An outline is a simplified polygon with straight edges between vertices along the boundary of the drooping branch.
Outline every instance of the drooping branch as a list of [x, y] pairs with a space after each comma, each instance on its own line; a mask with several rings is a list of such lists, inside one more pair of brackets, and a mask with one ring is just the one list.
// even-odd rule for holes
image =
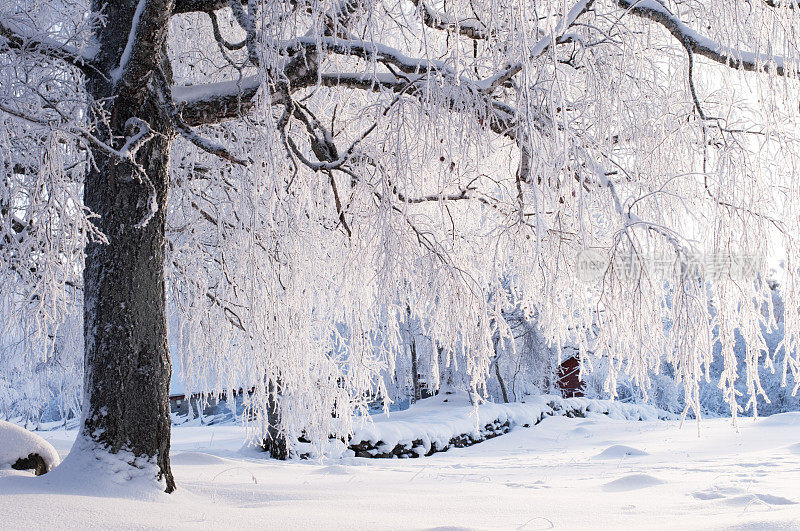
[[[561, 41], [565, 32], [584, 14], [591, 8], [595, 0], [580, 0], [564, 15], [557, 25], [554, 31], [543, 37], [529, 50], [528, 54], [531, 59], [537, 58], [543, 55], [554, 43], [557, 44]], [[521, 72], [525, 63], [520, 61], [515, 63], [508, 65], [500, 72], [481, 82], [486, 92], [490, 93], [510, 80], [520, 72]]]
[[[134, 159], [136, 152], [152, 135], [148, 123], [136, 118], [130, 118], [126, 124], [134, 131], [126, 136], [124, 145], [120, 150], [116, 149], [99, 139], [89, 130], [72, 125], [68, 123], [63, 124], [62, 132], [75, 138], [84, 144], [100, 150], [118, 161], [126, 161], [138, 168], [138, 164]], [[0, 111], [30, 124], [54, 129], [58, 128], [58, 124], [50, 120], [28, 115], [22, 110], [11, 107], [4, 102], [0, 100]]]
[[47, 58], [63, 62], [76, 68], [86, 74], [90, 73], [97, 74], [97, 70], [92, 63], [91, 59], [72, 48], [52, 41], [25, 35], [23, 32], [13, 30], [8, 26], [0, 22], [0, 54], [4, 48], [11, 50], [29, 51]]
[[618, 0], [617, 4], [629, 13], [657, 23], [665, 28], [684, 46], [695, 54], [700, 55], [731, 68], [752, 71], [774, 72], [780, 76], [786, 76], [788, 71], [785, 57], [747, 51], [724, 46], [704, 36], [687, 25], [674, 15], [662, 4], [656, 0]]
[[197, 147], [208, 153], [241, 166], [247, 166], [248, 162], [234, 155], [224, 146], [202, 136], [185, 124], [178, 113], [172, 116], [174, 127], [184, 138]]

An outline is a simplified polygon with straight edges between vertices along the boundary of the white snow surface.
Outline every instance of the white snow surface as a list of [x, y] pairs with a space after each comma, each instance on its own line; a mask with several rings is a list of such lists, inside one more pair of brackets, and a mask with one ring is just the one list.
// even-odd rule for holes
[[0, 420], [0, 469], [10, 468], [19, 458], [27, 458], [31, 453], [39, 454], [44, 460], [50, 470], [60, 464], [59, 454], [52, 445], [40, 436], [12, 423]]
[[[209, 529], [237, 527], [249, 528], [398, 529], [617, 529], [621, 528], [676, 529], [800, 529], [800, 418], [793, 413], [740, 422], [738, 433], [727, 418], [704, 419], [698, 432], [696, 423], [656, 420], [635, 421], [589, 412], [585, 418], [548, 417], [532, 428], [517, 427], [508, 434], [471, 446], [417, 459], [376, 459], [350, 458], [279, 462], [241, 446], [245, 429], [235, 425], [179, 426], [173, 430], [172, 466], [180, 489], [170, 496], [132, 483], [125, 489], [89, 488], [93, 478], [53, 472], [37, 478], [16, 470], [0, 471], [0, 528], [148, 528]], [[42, 433], [64, 456], [68, 452], [77, 432], [61, 429]]]

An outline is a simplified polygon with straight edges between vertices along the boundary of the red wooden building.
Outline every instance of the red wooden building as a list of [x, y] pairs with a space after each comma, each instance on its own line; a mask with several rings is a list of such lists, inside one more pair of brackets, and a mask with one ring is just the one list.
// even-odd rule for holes
[[574, 397], [580, 397], [584, 396], [584, 384], [579, 377], [580, 371], [580, 363], [577, 356], [571, 356], [563, 361], [559, 367], [557, 378], [558, 386], [563, 397], [567, 398]]

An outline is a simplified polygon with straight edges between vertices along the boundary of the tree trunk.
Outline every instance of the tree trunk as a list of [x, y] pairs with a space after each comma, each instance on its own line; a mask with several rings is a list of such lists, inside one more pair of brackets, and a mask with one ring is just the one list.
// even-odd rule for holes
[[494, 346], [495, 356], [493, 362], [496, 377], [500, 386], [503, 399], [505, 403], [509, 403], [509, 400], [506, 386], [504, 381], [501, 375], [499, 364], [500, 355], [497, 353], [498, 341], [496, 338], [494, 341]]
[[[98, 126], [98, 138], [118, 149], [133, 132], [129, 119], [137, 118], [147, 123], [154, 135], [142, 145], [135, 157], [141, 169], [100, 149], [92, 150], [95, 165], [85, 178], [84, 205], [100, 216], [98, 225], [108, 240], [108, 244], [92, 243], [86, 249], [84, 281], [85, 386], [83, 438], [113, 454], [128, 451], [158, 466], [158, 477], [165, 480], [167, 493], [175, 489], [169, 458], [170, 433], [169, 390], [171, 363], [167, 341], [164, 276], [166, 203], [169, 173], [169, 152], [173, 132], [171, 121], [159, 99], [171, 81], [164, 43], [166, 28], [155, 32], [144, 43], [158, 48], [150, 64], [137, 63], [121, 74], [133, 73], [117, 81], [98, 77], [88, 81], [87, 88], [95, 103], [95, 117], [99, 116], [97, 102], [102, 101], [108, 117], [108, 126]], [[137, 1], [93, 3], [94, 10], [103, 7], [108, 23], [98, 30], [99, 60], [103, 71], [110, 72], [119, 67], [134, 20]], [[153, 74], [158, 65], [164, 70], [164, 78]]]
[[501, 375], [499, 365], [499, 359], [495, 358], [494, 362], [495, 374], [500, 386], [503, 399], [504, 403], [509, 403], [508, 393], [506, 388], [505, 383]]
[[280, 429], [280, 405], [277, 398], [280, 391], [280, 382], [276, 383], [270, 380], [268, 384], [267, 403], [267, 436], [263, 441], [262, 447], [269, 453], [271, 457], [280, 460], [286, 460], [288, 457], [288, 444], [284, 434]]
[[421, 393], [418, 369], [418, 356], [417, 356], [415, 340], [412, 339], [410, 348], [412, 380], [413, 390], [412, 403], [417, 402], [421, 397]]

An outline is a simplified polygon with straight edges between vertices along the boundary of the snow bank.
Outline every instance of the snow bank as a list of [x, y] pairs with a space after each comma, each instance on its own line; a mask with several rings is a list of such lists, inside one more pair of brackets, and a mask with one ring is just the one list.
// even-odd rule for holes
[[41, 470], [32, 464], [31, 468], [37, 468], [37, 474], [44, 473], [59, 465], [60, 461], [59, 455], [53, 446], [41, 437], [19, 426], [5, 421], [0, 421], [0, 469], [13, 467], [19, 460], [26, 461], [34, 455], [40, 456], [44, 464], [45, 469]]
[[74, 441], [68, 454], [61, 463], [50, 472], [43, 476], [35, 478], [24, 474], [10, 474], [0, 470], [0, 492], [8, 491], [27, 496], [44, 496], [45, 501], [54, 496], [83, 497], [90, 500], [107, 499], [114, 499], [116, 503], [122, 500], [155, 501], [166, 501], [170, 499], [170, 495], [164, 493], [165, 482], [157, 477], [159, 470], [155, 460], [137, 456], [126, 450], [113, 453], [80, 434], [80, 430], [60, 431], [64, 433], [71, 433]]
[[535, 425], [548, 416], [583, 417], [593, 414], [602, 414], [617, 420], [644, 420], [674, 418], [672, 414], [657, 409], [651, 406], [626, 404], [604, 400], [581, 398], [564, 398], [549, 395], [529, 397], [526, 402], [505, 404], [485, 403], [474, 408], [465, 392], [439, 395], [420, 401], [407, 410], [372, 416], [372, 422], [364, 425], [355, 432], [348, 445], [353, 454], [360, 457], [416, 457], [446, 450], [452, 446], [463, 447], [503, 434], [518, 426], [527, 427]]

